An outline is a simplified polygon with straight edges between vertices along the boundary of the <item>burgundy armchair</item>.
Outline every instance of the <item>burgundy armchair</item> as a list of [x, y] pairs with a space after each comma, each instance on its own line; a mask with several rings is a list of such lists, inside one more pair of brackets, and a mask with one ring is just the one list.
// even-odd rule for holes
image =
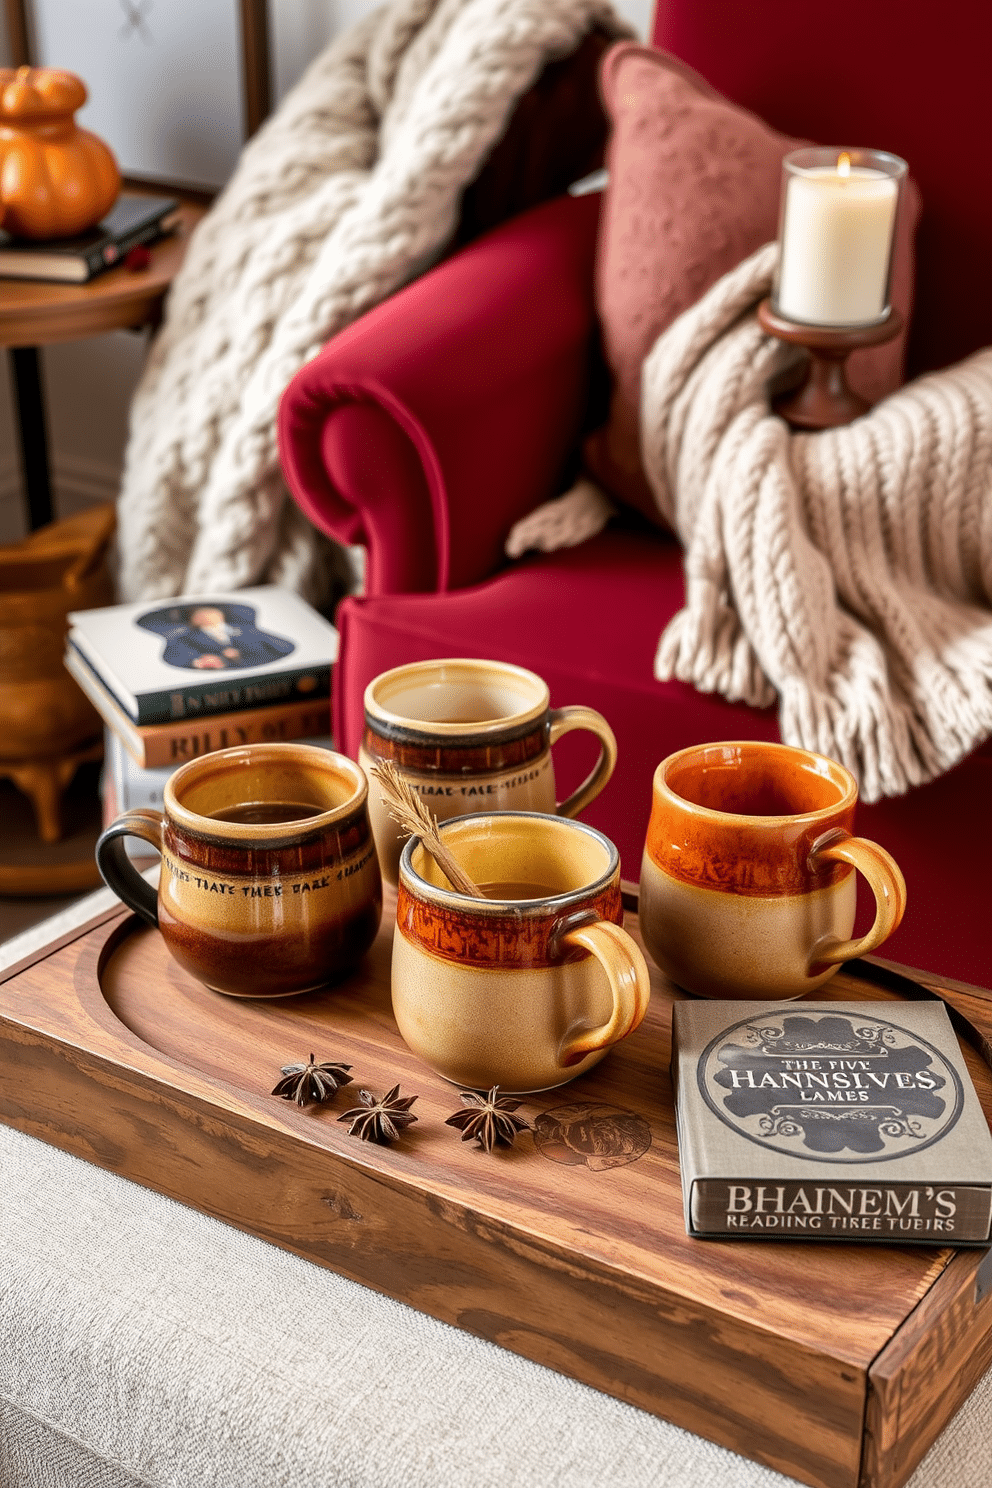
[[[297, 375], [283, 398], [279, 431], [284, 472], [297, 502], [314, 523], [340, 542], [364, 544], [368, 552], [367, 591], [339, 607], [341, 650], [335, 679], [334, 728], [340, 747], [354, 756], [361, 738], [364, 686], [380, 671], [407, 661], [455, 654], [495, 657], [530, 667], [549, 681], [553, 704], [584, 703], [605, 713], [619, 738], [618, 773], [585, 815], [619, 844], [626, 877], [637, 878], [656, 762], [675, 749], [704, 738], [778, 738], [775, 711], [749, 709], [651, 676], [656, 640], [683, 597], [680, 547], [631, 512], [579, 548], [509, 564], [502, 553], [506, 535], [517, 518], [571, 483], [582, 433], [604, 416], [593, 287], [599, 198], [561, 195], [482, 236], [337, 336]], [[923, 199], [909, 373], [944, 365], [992, 341], [992, 196], [985, 189], [987, 59], [992, 49], [992, 10], [974, 0], [949, 0], [920, 28], [900, 0], [867, 0], [850, 19], [816, 14], [790, 0], [660, 0], [652, 40], [683, 58], [726, 95], [752, 109], [781, 131], [824, 141], [875, 144], [907, 157]], [[992, 748], [986, 744], [947, 776], [906, 796], [859, 808], [858, 829], [891, 850], [906, 874], [910, 908], [885, 954], [952, 978], [992, 984], [991, 939], [983, 921], [991, 876], [986, 844], [992, 837]], [[567, 739], [555, 754], [563, 791], [589, 763]]]

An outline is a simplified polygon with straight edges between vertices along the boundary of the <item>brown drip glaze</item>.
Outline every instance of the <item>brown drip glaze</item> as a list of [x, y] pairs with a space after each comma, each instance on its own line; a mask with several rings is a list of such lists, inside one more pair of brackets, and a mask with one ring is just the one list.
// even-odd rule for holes
[[848, 864], [821, 860], [814, 871], [808, 863], [815, 843], [834, 828], [853, 832], [854, 806], [839, 807], [835, 813], [819, 816], [814, 823], [783, 819], [744, 818], [747, 846], [741, 851], [742, 820], [729, 816], [722, 820], [679, 811], [670, 799], [652, 810], [647, 837], [647, 852], [657, 867], [674, 879], [694, 886], [750, 897], [797, 895], [837, 884], [854, 871]]
[[371, 842], [371, 829], [364, 802], [354, 813], [331, 827], [322, 826], [285, 842], [267, 846], [258, 843], [230, 844], [178, 827], [166, 817], [164, 829], [164, 847], [177, 859], [217, 875], [262, 879], [314, 872], [328, 864], [350, 859]]
[[526, 765], [543, 754], [548, 747], [548, 722], [546, 716], [520, 737], [486, 742], [478, 735], [467, 737], [464, 742], [446, 738], [443, 743], [422, 744], [394, 739], [379, 733], [367, 721], [363, 739], [363, 749], [372, 758], [390, 760], [400, 769], [427, 775], [438, 773], [448, 775], [496, 773]]
[[562, 921], [584, 911], [620, 926], [624, 920], [619, 881], [611, 884], [594, 896], [570, 898], [565, 909], [534, 911], [520, 907], [509, 911], [474, 907], [464, 910], [415, 898], [401, 881], [398, 889], [397, 930], [407, 939], [440, 959], [478, 967], [493, 967], [501, 964], [516, 969], [534, 969], [561, 965], [565, 959], [585, 959], [589, 952], [569, 950], [566, 958], [555, 947]]
[[336, 982], [351, 969], [374, 941], [383, 911], [381, 889], [368, 902], [347, 913], [314, 922], [305, 936], [231, 934], [225, 938], [196, 930], [176, 920], [160, 901], [158, 922], [164, 939], [175, 960], [195, 977], [218, 991], [242, 997], [291, 995], [299, 991]]

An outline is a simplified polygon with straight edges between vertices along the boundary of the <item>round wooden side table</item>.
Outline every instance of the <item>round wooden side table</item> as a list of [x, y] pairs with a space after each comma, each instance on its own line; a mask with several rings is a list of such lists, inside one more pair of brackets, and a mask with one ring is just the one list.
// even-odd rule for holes
[[[132, 272], [124, 263], [81, 285], [0, 278], [0, 345], [10, 349], [29, 530], [47, 527], [53, 516], [45, 412], [38, 349], [42, 345], [88, 337], [119, 329], [153, 328], [160, 323], [166, 293], [183, 260], [192, 231], [208, 208], [174, 193], [181, 204], [177, 230], [150, 246], [148, 266]], [[6, 860], [0, 851], [0, 895], [32, 896], [76, 893], [99, 883], [91, 842], [82, 845], [66, 844], [77, 855], [67, 859], [51, 851], [40, 864]], [[17, 762], [0, 761], [0, 774], [13, 778], [36, 802], [38, 769], [55, 770], [46, 799], [39, 823], [46, 847], [57, 834], [57, 802], [78, 764], [102, 752], [98, 744], [88, 751], [75, 750], [52, 760], [23, 762], [19, 780]]]
[[165, 295], [184, 258], [190, 235], [207, 208], [176, 194], [180, 204], [179, 225], [172, 234], [149, 246], [150, 260], [146, 267], [133, 272], [123, 263], [82, 285], [0, 278], [0, 346], [8, 347], [11, 360], [29, 529], [37, 529], [53, 519], [46, 422], [38, 350], [43, 345], [79, 339], [119, 329], [153, 327], [160, 322]]

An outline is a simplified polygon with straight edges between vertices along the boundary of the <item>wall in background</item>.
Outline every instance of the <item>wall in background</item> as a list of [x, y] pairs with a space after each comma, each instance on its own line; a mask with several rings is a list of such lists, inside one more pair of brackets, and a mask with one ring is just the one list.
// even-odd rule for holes
[[[332, 37], [375, 8], [380, 0], [270, 0], [269, 14], [274, 36], [274, 81], [276, 94], [280, 99], [301, 74], [307, 64]], [[642, 37], [647, 34], [657, 0], [613, 0], [616, 10], [634, 26]]]
[[[67, 515], [86, 506], [116, 497], [127, 434], [128, 407], [144, 361], [145, 334], [119, 332], [87, 340], [43, 348], [42, 366], [47, 402], [54, 491], [58, 514]], [[376, 7], [378, 0], [269, 0], [275, 97], [282, 98], [312, 59], [334, 36]], [[6, 355], [0, 357], [0, 542], [15, 541], [25, 531], [8, 364]], [[45, 14], [53, 19], [45, 54], [50, 53], [55, 35], [73, 37], [73, 27], [84, 28], [87, 8], [114, 14], [115, 27], [119, 22], [111, 0], [95, 6], [93, 0], [47, 0]], [[655, 0], [617, 0], [617, 7], [644, 36], [648, 27]], [[215, 145], [199, 152], [205, 174], [216, 171], [230, 145], [220, 132]], [[0, 66], [11, 63], [3, 13], [0, 8]], [[226, 45], [224, 28], [211, 21], [210, 35], [220, 54]], [[200, 11], [181, 0], [186, 25]], [[148, 45], [137, 31], [127, 42], [136, 49]], [[81, 122], [99, 130], [99, 121], [87, 118], [90, 108], [81, 112]], [[203, 15], [215, 12], [217, 0], [211, 0]], [[150, 9], [146, 14], [150, 25], [156, 13]], [[168, 8], [164, 0], [158, 15], [163, 16]], [[227, 0], [233, 13], [237, 0]]]

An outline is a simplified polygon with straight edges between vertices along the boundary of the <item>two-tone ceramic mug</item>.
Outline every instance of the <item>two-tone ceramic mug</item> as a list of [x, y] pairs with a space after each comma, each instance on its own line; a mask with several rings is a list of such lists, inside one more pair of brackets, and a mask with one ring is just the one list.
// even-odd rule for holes
[[[279, 997], [307, 991], [337, 980], [355, 964], [375, 938], [382, 911], [381, 879], [367, 808], [368, 785], [356, 763], [330, 750], [293, 742], [243, 746], [204, 755], [179, 768], [164, 786], [164, 813], [140, 807], [125, 813], [102, 834], [97, 845], [97, 863], [106, 882], [130, 908], [160, 930], [172, 957], [196, 978], [217, 991], [241, 997]], [[162, 854], [158, 894], [128, 861], [124, 840], [129, 834], [144, 839]]]
[[[525, 810], [574, 818], [601, 792], [613, 773], [617, 752], [615, 736], [606, 720], [593, 709], [577, 705], [551, 709], [548, 685], [534, 673], [511, 664], [469, 659], [446, 659], [408, 664], [384, 672], [370, 683], [364, 696], [365, 728], [358, 759], [365, 770], [379, 760], [389, 760], [439, 820], [478, 811]], [[591, 731], [601, 743], [597, 762], [586, 780], [565, 801], [557, 802], [551, 747], [566, 733], [579, 729]], [[384, 878], [395, 884], [405, 835], [394, 822], [373, 781], [370, 790], [370, 813]]]
[[[906, 888], [900, 868], [882, 846], [851, 834], [858, 792], [854, 777], [840, 763], [808, 751], [766, 741], [704, 743], [684, 749], [663, 760], [655, 772], [651, 815], [641, 869], [639, 915], [643, 939], [653, 959], [676, 984], [697, 995], [733, 999], [790, 999], [814, 990], [834, 974], [842, 963], [875, 950], [897, 927], [905, 910]], [[864, 875], [876, 899], [875, 921], [865, 936], [852, 940], [856, 908], [856, 869]]]
[[614, 1044], [637, 1028], [647, 1010], [650, 988], [648, 968], [638, 946], [622, 927], [619, 854], [608, 838], [584, 824], [551, 815], [513, 812], [469, 815], [446, 822], [441, 829], [445, 843], [487, 897], [476, 899], [454, 892], [418, 839], [409, 840], [402, 854], [392, 964], [392, 1004], [399, 1031], [410, 1048], [442, 1077], [468, 1088], [529, 1092], [561, 1085], [594, 1066]]

